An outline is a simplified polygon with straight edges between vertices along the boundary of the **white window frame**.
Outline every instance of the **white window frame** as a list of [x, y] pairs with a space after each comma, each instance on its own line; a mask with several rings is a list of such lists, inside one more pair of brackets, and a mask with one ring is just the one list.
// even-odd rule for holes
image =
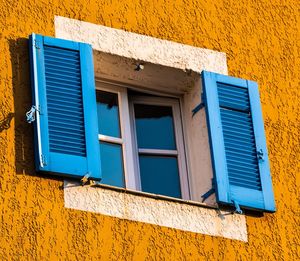
[[104, 135], [99, 134], [98, 137], [99, 141], [103, 141], [115, 143], [122, 145], [123, 165], [124, 173], [125, 187], [128, 189], [136, 190], [137, 185], [136, 184], [136, 178], [131, 175], [135, 175], [132, 157], [133, 153], [132, 146], [131, 129], [129, 116], [128, 99], [126, 87], [122, 87], [109, 82], [104, 81], [100, 79], [96, 79], [96, 90], [109, 92], [114, 93], [118, 95], [119, 118], [120, 126], [121, 138], [116, 138]]
[[154, 153], [157, 155], [177, 155], [180, 184], [181, 194], [182, 199], [189, 200], [190, 198], [190, 193], [188, 177], [188, 170], [186, 160], [186, 156], [184, 140], [183, 123], [181, 113], [181, 108], [180, 97], [176, 98], [158, 97], [160, 96], [150, 97], [141, 95], [128, 97], [127, 90], [131, 88], [131, 86], [125, 86], [96, 78], [96, 90], [99, 90], [114, 93], [118, 95], [119, 115], [121, 138], [110, 137], [110, 136], [100, 134], [98, 135], [99, 141], [103, 141], [122, 145], [123, 163], [125, 185], [126, 189], [136, 190], [142, 192], [138, 157], [138, 153], [142, 151], [138, 149], [137, 144], [135, 123], [134, 116], [134, 104], [142, 104], [168, 106], [172, 107], [176, 146], [177, 150], [159, 150], [143, 149], [143, 153]]
[[[141, 96], [129, 96], [129, 107], [130, 115], [132, 130], [132, 136], [134, 144], [133, 148], [135, 156], [134, 155], [135, 163], [135, 172], [140, 173], [138, 158], [140, 152], [148, 154], [163, 155], [176, 155], [177, 157], [179, 174], [181, 193], [181, 197], [186, 200], [190, 199], [190, 193], [189, 188], [187, 167], [186, 160], [186, 156], [183, 135], [182, 120], [180, 106], [180, 100], [175, 98], [157, 97], [159, 96], [154, 97], [139, 95]], [[172, 109], [174, 127], [174, 131], [176, 146], [177, 150], [166, 150], [144, 149], [138, 149], [136, 133], [136, 126], [134, 114], [134, 104], [158, 105], [163, 106], [170, 106]], [[140, 179], [136, 181], [139, 186], [138, 190], [141, 190], [141, 183]]]

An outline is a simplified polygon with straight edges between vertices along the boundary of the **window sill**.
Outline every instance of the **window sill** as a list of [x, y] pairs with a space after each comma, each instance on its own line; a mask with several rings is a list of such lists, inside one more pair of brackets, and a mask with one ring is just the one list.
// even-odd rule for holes
[[64, 205], [67, 208], [91, 212], [127, 220], [146, 223], [154, 225], [178, 229], [184, 231], [223, 237], [247, 242], [247, 236], [246, 219], [244, 215], [230, 214], [230, 211], [221, 211], [213, 206], [209, 206], [199, 202], [190, 201], [158, 195], [103, 185], [89, 186], [81, 186], [80, 184], [69, 181], [64, 181]]
[[[195, 201], [190, 200], [186, 200], [178, 198], [170, 197], [162, 195], [156, 194], [140, 191], [133, 190], [125, 188], [121, 188], [103, 184], [98, 184], [94, 185], [89, 185], [94, 188], [98, 187], [115, 191], [122, 193], [126, 193], [139, 196], [144, 197], [155, 199], [162, 200], [184, 204], [201, 207], [213, 209], [219, 209], [217, 205], [210, 205], [203, 203]], [[80, 184], [77, 185], [81, 186]]]

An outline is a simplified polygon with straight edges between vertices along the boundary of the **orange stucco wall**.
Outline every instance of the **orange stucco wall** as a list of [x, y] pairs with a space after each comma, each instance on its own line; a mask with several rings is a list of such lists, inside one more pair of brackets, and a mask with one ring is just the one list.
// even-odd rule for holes
[[[247, 0], [214, 0], [202, 1], [198, 0], [118, 1], [91, 0], [63, 1], [54, 0], [26, 1], [0, 0], [0, 260], [111, 260], [300, 260], [299, 206], [300, 132], [300, 94], [299, 90], [300, 74], [300, 25], [299, 0], [265, 0], [261, 1]], [[260, 89], [277, 210], [276, 214], [266, 214], [262, 217], [247, 216], [247, 223], [249, 239], [248, 243], [191, 233], [64, 208], [63, 192], [61, 179], [36, 174], [33, 162], [32, 128], [25, 121], [25, 113], [31, 105], [28, 47], [27, 39], [31, 32], [54, 36], [54, 15], [59, 15], [204, 48], [208, 48], [227, 53], [229, 74], [258, 81]]]

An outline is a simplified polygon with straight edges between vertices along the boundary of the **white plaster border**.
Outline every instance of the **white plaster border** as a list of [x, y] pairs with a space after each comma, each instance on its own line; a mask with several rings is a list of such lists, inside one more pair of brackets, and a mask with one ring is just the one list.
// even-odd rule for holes
[[153, 63], [154, 64], [162, 65], [184, 70], [192, 70], [199, 73], [203, 70], [224, 74], [228, 74], [227, 69], [226, 54], [224, 53], [202, 48], [200, 48], [169, 41], [116, 29], [64, 17], [55, 16], [55, 37], [64, 39], [88, 43], [92, 45], [93, 49], [103, 52]]
[[[87, 211], [120, 218], [163, 226], [193, 232], [239, 240], [247, 242], [248, 238], [247, 233], [246, 220], [244, 215], [221, 215], [216, 210], [185, 203], [181, 203], [137, 195], [101, 188], [75, 186], [71, 182], [65, 181], [64, 186], [64, 201], [65, 207], [80, 210]], [[137, 34], [67, 18], [55, 16], [55, 33], [56, 37], [68, 40], [90, 43], [94, 49], [103, 52], [152, 63], [184, 70], [192, 70], [199, 73], [204, 70], [225, 74], [227, 74], [226, 54], [206, 49], [186, 45]]]
[[230, 214], [226, 212], [185, 203], [156, 198], [152, 198], [148, 196], [135, 195], [129, 192], [119, 191], [115, 191], [107, 188], [99, 187], [82, 186], [68, 181], [64, 181], [64, 195], [65, 207], [85, 211], [96, 213], [128, 220], [142, 222], [166, 227], [213, 236], [218, 236], [247, 242], [246, 221], [244, 215]]

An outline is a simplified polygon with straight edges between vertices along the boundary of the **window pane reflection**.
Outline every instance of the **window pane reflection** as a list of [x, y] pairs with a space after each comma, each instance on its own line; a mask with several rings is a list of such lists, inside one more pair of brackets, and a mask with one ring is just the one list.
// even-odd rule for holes
[[119, 114], [118, 95], [114, 93], [111, 93], [103, 91], [97, 91], [97, 104], [98, 122], [98, 126], [100, 134], [116, 137], [120, 137], [120, 127]]
[[151, 105], [139, 104], [134, 105], [136, 128], [138, 148], [157, 149], [164, 149], [175, 150], [176, 148], [173, 119], [172, 108], [173, 107]]
[[122, 154], [122, 146], [118, 144], [113, 144], [104, 142], [100, 142], [101, 165], [102, 171], [102, 178], [101, 183], [113, 186], [121, 187], [125, 188], [124, 181], [123, 157]]

